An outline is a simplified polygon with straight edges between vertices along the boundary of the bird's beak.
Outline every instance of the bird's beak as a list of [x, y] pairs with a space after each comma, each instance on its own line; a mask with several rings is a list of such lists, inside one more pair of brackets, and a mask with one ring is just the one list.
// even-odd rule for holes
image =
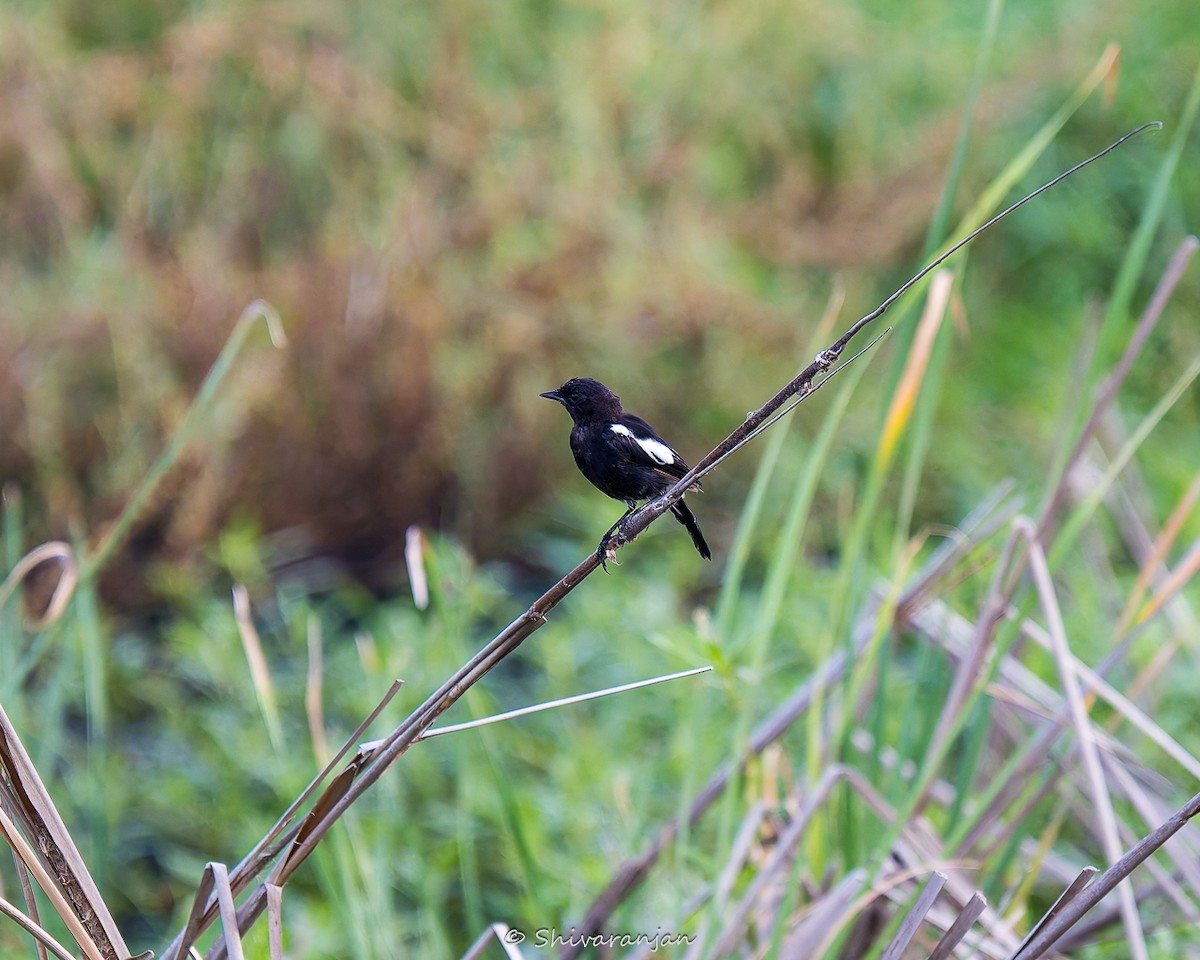
[[538, 394], [541, 397], [554, 400], [560, 402], [563, 400], [557, 391], [552, 390]]

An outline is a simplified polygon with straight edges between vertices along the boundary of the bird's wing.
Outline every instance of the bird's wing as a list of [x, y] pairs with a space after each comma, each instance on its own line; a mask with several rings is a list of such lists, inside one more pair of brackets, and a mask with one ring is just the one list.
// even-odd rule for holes
[[685, 460], [659, 436], [647, 422], [633, 415], [627, 414], [608, 426], [607, 431], [613, 443], [621, 447], [630, 459], [671, 479], [680, 479], [689, 469]]

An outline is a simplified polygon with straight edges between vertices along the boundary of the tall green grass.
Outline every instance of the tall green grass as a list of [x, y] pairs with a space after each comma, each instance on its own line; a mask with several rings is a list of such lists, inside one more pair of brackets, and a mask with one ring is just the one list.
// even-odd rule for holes
[[[295, 956], [457, 956], [495, 919], [527, 932], [576, 923], [619, 865], [686, 812], [714, 769], [741, 761], [752, 729], [835, 652], [854, 653], [843, 680], [818, 689], [809, 711], [726, 787], [715, 810], [681, 832], [609, 923], [612, 930], [696, 933], [706, 956], [814, 787], [837, 764], [861, 774], [898, 817], [888, 825], [846, 780], [816, 812], [779, 884], [781, 910], [759, 903], [753, 932], [734, 931], [737, 946], [782, 957], [799, 920], [838, 885], [850, 900], [866, 892], [917, 821], [1020, 931], [1062, 890], [1056, 863], [1095, 861], [1101, 849], [1074, 772], [1069, 734], [1048, 742], [1044, 720], [1060, 681], [1017, 618], [1042, 616], [1008, 553], [1012, 513], [1049, 501], [1094, 398], [1188, 214], [1172, 197], [1191, 190], [1186, 157], [1200, 87], [1166, 85], [1178, 106], [1165, 138], [1115, 163], [1135, 188], [1071, 186], [1073, 207], [1133, 210], [1119, 274], [1103, 294], [1105, 319], [1092, 367], [1073, 358], [1089, 309], [1071, 288], [1042, 313], [1028, 316], [1071, 252], [1033, 263], [1026, 246], [1071, 251], [1053, 217], [1010, 222], [955, 266], [956, 285], [926, 364], [910, 365], [918, 289], [877, 354], [863, 360], [715, 479], [698, 509], [729, 544], [722, 568], [700, 572], [674, 530], [656, 528], [623, 554], [623, 567], [578, 589], [538, 636], [468, 695], [452, 720], [709, 662], [712, 676], [417, 745], [362, 803], [284, 893], [287, 942]], [[887, 165], [924, 130], [919, 112], [886, 127], [870, 92], [894, 81], [944, 119], [948, 93], [901, 73], [918, 59], [939, 76], [990, 76], [986, 64], [1005, 62], [1009, 84], [1045, 76], [1011, 59], [1055, 11], [991, 4], [983, 27], [956, 13], [941, 65], [926, 40], [882, 32], [902, 12], [775, 6], [736, 24], [682, 9], [663, 16], [518, 5], [485, 15], [469, 5], [395, 15], [420, 43], [403, 56], [374, 22], [342, 24], [364, 63], [391, 78], [357, 101], [387, 137], [359, 139], [330, 89], [318, 130], [295, 108], [245, 141], [238, 103], [279, 104], [261, 91], [256, 55], [295, 52], [283, 37], [307, 21], [297, 12], [236, 44], [219, 9], [201, 11], [190, 56], [221, 48], [201, 123], [177, 140], [168, 125], [129, 148], [149, 150], [136, 182], [108, 182], [92, 141], [75, 162], [113, 237], [125, 223], [110, 197], [129, 194], [163, 237], [194, 230], [177, 251], [194, 271], [205, 261], [210, 208], [231, 216], [264, 155], [279, 161], [285, 200], [237, 229], [256, 285], [281, 287], [302, 330], [300, 372], [317, 369], [329, 305], [307, 306], [305, 245], [336, 251], [350, 219], [377, 237], [400, 208], [450, 253], [403, 294], [430, 351], [437, 389], [400, 395], [410, 409], [516, 409], [538, 379], [569, 363], [625, 370], [660, 324], [638, 399], [679, 414], [694, 438], [713, 434], [826, 340], [796, 331], [796, 305], [821, 299], [798, 280], [805, 230], [759, 226], [811, 165], [836, 222], [855, 213], [845, 172]], [[215, 455], [222, 443], [204, 430], [247, 343], [245, 319], [188, 407], [172, 385], [162, 437], [107, 526], [73, 531], [83, 579], [64, 617], [28, 632], [16, 592], [0, 610], [0, 698], [22, 732], [135, 948], [156, 947], [180, 923], [206, 860], [237, 861], [321, 764], [305, 708], [312, 635], [321, 636], [325, 738], [337, 743], [398, 676], [407, 683], [391, 711], [416, 703], [607, 523], [608, 508], [591, 494], [564, 493], [552, 517], [518, 539], [531, 569], [477, 559], [452, 536], [430, 537], [431, 606], [269, 579], [274, 541], [235, 519], [207, 556], [207, 581], [160, 572], [167, 615], [143, 622], [106, 608], [96, 587], [189, 449]], [[1087, 448], [1091, 489], [1068, 502], [1048, 555], [1076, 654], [1095, 667], [1120, 643], [1109, 677], [1120, 688], [1145, 679], [1141, 704], [1195, 755], [1191, 580], [1176, 601], [1126, 532], [1138, 523], [1157, 537], [1188, 469], [1145, 453], [1159, 437], [1190, 436], [1196, 342], [1171, 313], [1161, 329], [1159, 369], [1121, 394], [1100, 446]], [[1047, 121], [997, 134], [995, 123], [966, 140], [990, 86], [979, 80], [952, 125], [963, 132], [926, 193], [931, 249], [983, 219], [1015, 186], [1126, 125], [1087, 99], [1116, 69], [1106, 60]], [[109, 239], [78, 236], [15, 286], [15, 302], [33, 318], [60, 309], [50, 290], [82, 264], [72, 296], [110, 309]], [[987, 658], [955, 715], [944, 716], [961, 661], [945, 652], [995, 591], [1008, 597]], [[985, 531], [898, 621], [897, 605], [989, 489], [1011, 474], [1018, 492], [983, 511]], [[1163, 807], [1183, 792], [1179, 767], [1110, 708], [1096, 709]], [[5, 487], [2, 542], [7, 571], [47, 529], [41, 484]], [[540, 431], [520, 414], [514, 433], [480, 416], [478, 443], [455, 447], [453, 461], [486, 479], [504, 451]], [[383, 395], [426, 376], [367, 339], [337, 357], [355, 383], [364, 377], [355, 357], [389, 354], [367, 379]], [[831, 28], [852, 55], [870, 56], [873, 36], [897, 36], [893, 53], [860, 73], [778, 42], [823, 46]], [[272, 697], [252, 677], [227, 588], [247, 585]], [[412, 106], [436, 94], [501, 122], [478, 139]], [[1127, 634], [1111, 629], [1144, 572], [1159, 614]], [[1196, 941], [1165, 912], [1149, 948], [1163, 958]], [[829, 957], [863, 942], [844, 908], [821, 945]], [[1185, 573], [1194, 517], [1164, 544], [1164, 563]], [[914, 231], [880, 224], [882, 259], [901, 261]], [[450, 336], [447, 317], [487, 317], [491, 338]], [[1147, 831], [1137, 799], [1122, 793], [1116, 808], [1134, 836]], [[77, 42], [109, 43], [118, 27], [76, 22]], [[537, 127], [562, 128], [571, 147], [542, 153]], [[436, 209], [368, 202], [377, 195], [415, 200], [429, 186]], [[28, 949], [10, 925], [0, 923], [0, 951]], [[953, 314], [964, 303], [973, 336], [955, 340]], [[57, 490], [62, 471], [42, 462], [31, 475]], [[1089, 957], [1125, 956], [1126, 944], [1094, 943]], [[750, 107], [730, 77], [759, 83]], [[436, 430], [458, 438], [461, 421], [434, 418]], [[1173, 650], [1167, 673], [1153, 673], [1158, 649]], [[664, 30], [680, 57], [656, 57]], [[620, 170], [633, 171], [631, 193], [611, 183]], [[168, 190], [173, 170], [187, 173], [183, 194]], [[21, 342], [43, 351], [30, 318]], [[854, 955], [880, 957], [885, 934]], [[979, 198], [948, 232], [965, 194]], [[1065, 396], [1061, 414], [1029, 409]], [[904, 908], [877, 918], [892, 932]], [[162, 395], [125, 390], [127, 404]], [[126, 356], [117, 381], [139, 375]], [[625, 74], [600, 70], [611, 53]], [[896, 888], [903, 906], [920, 886]]]

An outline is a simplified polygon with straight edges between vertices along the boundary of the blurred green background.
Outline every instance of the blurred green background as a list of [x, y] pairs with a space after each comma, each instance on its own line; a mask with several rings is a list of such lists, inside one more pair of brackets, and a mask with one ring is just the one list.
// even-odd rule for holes
[[[340, 559], [366, 580], [394, 588], [400, 532], [413, 521], [451, 532], [485, 560], [527, 554], [526, 532], [547, 529], [554, 496], [588, 495], [565, 454], [565, 422], [535, 395], [574, 374], [604, 379], [694, 459], [802, 362], [834, 282], [846, 289], [843, 321], [866, 311], [913, 268], [945, 182], [987, 11], [983, 4], [560, 4], [4, 3], [3, 4], [0, 151], [0, 475], [27, 490], [30, 532], [39, 537], [101, 529], [162, 446], [246, 303], [261, 296], [281, 311], [292, 346], [248, 360], [212, 422], [206, 445], [140, 522], [127, 561], [104, 585], [117, 606], [147, 604], [146, 561], [188, 563], [231, 522], [298, 531], [313, 554]], [[1079, 304], [1113, 273], [1165, 140], [1147, 138], [1047, 198], [979, 245], [947, 396], [945, 479], [925, 492], [938, 503], [973, 497], [993, 471], [968, 425], [1036, 442], [1061, 388], [1049, 370], [1080, 341]], [[1197, 24], [1191, 3], [1004, 4], [974, 118], [976, 131], [954, 206], [961, 211], [1115, 41], [1122, 55], [1110, 84], [1073, 119], [1028, 183], [1082, 158], [1141, 121], [1173, 118], [1192, 76]], [[1199, 177], [1188, 163], [1176, 185], [1166, 245], [1187, 228]], [[712, 526], [740, 500], [737, 464], [704, 504]], [[1195, 337], [1176, 323], [1167, 338]]]
[[[309, 744], [300, 698], [314, 630], [325, 643], [329, 722], [344, 736], [394, 674], [418, 698], [588, 549], [620, 510], [578, 477], [567, 449], [568, 420], [536, 394], [578, 374], [602, 379], [694, 461], [803, 365], [834, 334], [902, 283], [947, 231], [933, 227], [965, 121], [972, 131], [948, 212], [952, 224], [1116, 43], [1120, 60], [1017, 186], [1029, 189], [1148, 119], [1166, 120], [1164, 133], [1146, 135], [1020, 212], [976, 244], [953, 306], [954, 330], [910, 527], [955, 523], [1005, 475], [1035, 491], [1061, 441], [1063, 407], [1079, 397], [1078, 371], [1197, 69], [1200, 27], [1194, 0], [976, 3], [632, 3], [619, 0], [401, 3], [4, 0], [0, 7], [0, 472], [6, 489], [8, 561], [47, 538], [96, 544], [169, 441], [247, 302], [262, 297], [278, 310], [290, 343], [279, 351], [255, 334], [193, 440], [71, 621], [34, 644], [10, 623], [6, 695], [46, 762], [73, 771], [72, 803], [87, 811], [87, 845], [128, 923], [148, 937], [162, 935], [205, 858], [236, 860], [312, 772], [294, 761]], [[492, 919], [576, 917], [614, 864], [675, 809], [681, 782], [702, 782], [703, 695], [755, 716], [757, 693], [738, 686], [737, 640], [713, 631], [708, 615], [759, 454], [756, 446], [713, 476], [694, 508], [718, 556], [702, 566], [675, 525], [662, 523], [623, 556], [624, 569], [577, 592], [556, 629], [505, 669], [473, 713], [725, 658], [724, 680], [547, 721], [514, 745], [493, 731], [462, 747], [422, 748], [382, 787], [370, 817], [411, 819], [386, 871], [373, 874], [353, 829], [319, 865], [292, 933], [316, 955], [385, 956], [391, 942], [458, 952]], [[794, 617], [820, 616], [826, 564], [842, 543], [914, 316], [897, 312], [904, 326], [879, 346], [822, 470], [789, 604]], [[1144, 413], [1200, 347], [1195, 270], [1178, 292], [1124, 395], [1131, 411]], [[1194, 473], [1199, 401], [1193, 389], [1146, 443], [1148, 497], [1165, 512]], [[1128, 310], [1137, 313], [1179, 239], [1196, 229], [1200, 173], [1192, 134]], [[279, 688], [279, 729], [258, 718], [227, 596], [232, 582], [251, 586]], [[435, 608], [422, 615], [404, 596], [403, 533], [413, 523], [431, 532]], [[782, 477], [800, 469], [834, 392], [807, 402], [779, 454]], [[350, 952], [331, 947], [324, 912], [340, 893], [364, 912]], [[785, 645], [770, 656], [767, 673], [807, 670], [812, 654]], [[760, 581], [773, 540], [767, 533], [748, 556], [749, 583]], [[989, 15], [995, 44], [979, 53]]]

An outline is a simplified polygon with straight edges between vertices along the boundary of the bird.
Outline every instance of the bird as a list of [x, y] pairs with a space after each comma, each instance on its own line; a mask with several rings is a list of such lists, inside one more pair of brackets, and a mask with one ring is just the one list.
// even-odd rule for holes
[[[583, 476], [604, 494], [627, 505], [627, 510], [601, 539], [596, 555], [607, 573], [607, 547], [613, 536], [642, 501], [661, 496], [688, 472], [688, 464], [645, 420], [624, 410], [618, 395], [598, 381], [590, 378], [574, 378], [539, 396], [561, 403], [572, 418], [570, 445], [576, 464]], [[695, 517], [681, 498], [670, 506], [671, 512], [687, 530], [697, 550], [704, 559], [711, 559], [711, 552]], [[701, 485], [698, 481], [689, 487], [689, 491], [700, 491]]]

